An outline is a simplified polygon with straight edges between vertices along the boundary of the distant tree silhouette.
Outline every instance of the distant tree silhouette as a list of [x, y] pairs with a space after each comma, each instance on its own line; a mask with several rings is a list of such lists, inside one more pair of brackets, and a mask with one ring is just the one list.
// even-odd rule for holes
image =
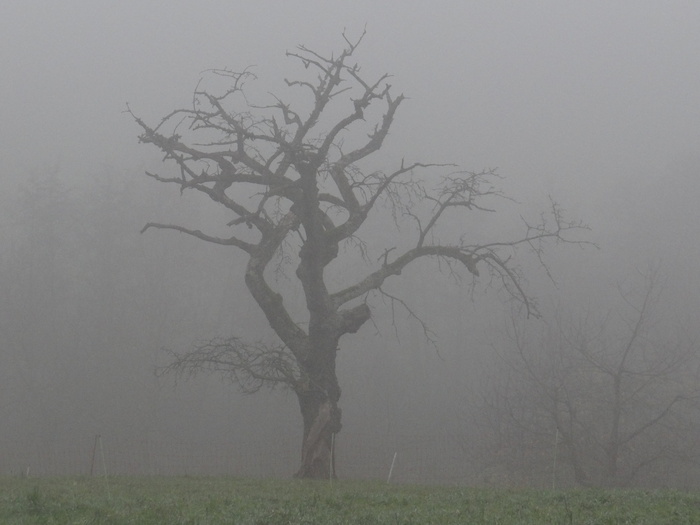
[[693, 415], [700, 406], [698, 346], [694, 338], [682, 327], [664, 327], [657, 307], [660, 288], [659, 269], [654, 267], [639, 273], [641, 284], [619, 288], [621, 306], [604, 315], [588, 310], [580, 316], [567, 319], [561, 313], [534, 336], [515, 320], [511, 334], [512, 348], [502, 354], [505, 367], [485, 401], [492, 429], [499, 429], [492, 442], [497, 445], [500, 457], [509, 462], [511, 470], [544, 471], [551, 474], [553, 442], [558, 439], [560, 469], [581, 485], [625, 486], [651, 478], [656, 483], [673, 483], [696, 462], [698, 425]]

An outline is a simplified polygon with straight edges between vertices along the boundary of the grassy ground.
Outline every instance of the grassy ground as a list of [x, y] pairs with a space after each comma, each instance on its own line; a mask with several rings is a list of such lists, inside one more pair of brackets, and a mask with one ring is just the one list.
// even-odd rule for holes
[[449, 487], [391, 486], [376, 482], [340, 482], [328, 483], [270, 480], [241, 480], [226, 478], [68, 478], [52, 479], [0, 478], [0, 524], [248, 524], [252, 525], [331, 524], [519, 524], [700, 524], [700, 494], [669, 491], [622, 491], [582, 490], [557, 492], [526, 490], [519, 491]]

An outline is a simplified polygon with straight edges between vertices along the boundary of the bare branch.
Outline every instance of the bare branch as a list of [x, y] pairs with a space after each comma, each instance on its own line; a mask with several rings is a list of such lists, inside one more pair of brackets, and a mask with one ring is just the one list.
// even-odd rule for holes
[[406, 311], [409, 317], [415, 321], [418, 322], [422, 329], [426, 342], [432, 346], [438, 352], [437, 336], [429, 327], [426, 321], [425, 321], [402, 299], [385, 291], [385, 290], [380, 287], [377, 288], [377, 292], [390, 300], [391, 304], [392, 318], [392, 323], [394, 327], [396, 338], [399, 339], [398, 326], [396, 322], [394, 305], [397, 304]]
[[168, 365], [157, 369], [157, 375], [174, 374], [178, 376], [193, 377], [200, 373], [214, 373], [223, 375], [238, 385], [241, 391], [247, 394], [255, 393], [264, 387], [273, 389], [279, 386], [295, 389], [302, 377], [295, 358], [287, 348], [281, 345], [268, 345], [261, 343], [246, 343], [235, 337], [218, 338], [207, 341], [195, 343], [193, 350], [183, 353], [166, 351], [172, 360]]
[[237, 247], [248, 253], [252, 253], [256, 247], [256, 246], [241, 240], [235, 237], [227, 238], [221, 238], [212, 236], [205, 234], [199, 230], [192, 230], [178, 225], [155, 223], [149, 222], [142, 228], [141, 233], [143, 233], [150, 228], [159, 229], [168, 229], [178, 231], [195, 237], [205, 241], [217, 244]]
[[455, 247], [439, 246], [425, 246], [409, 250], [391, 262], [385, 264], [361, 281], [336, 293], [331, 296], [334, 305], [339, 306], [344, 304], [382, 286], [385, 280], [392, 275], [399, 275], [406, 266], [418, 258], [431, 256], [452, 258], [459, 261], [472, 273], [479, 275], [476, 266], [479, 257], [472, 252]]

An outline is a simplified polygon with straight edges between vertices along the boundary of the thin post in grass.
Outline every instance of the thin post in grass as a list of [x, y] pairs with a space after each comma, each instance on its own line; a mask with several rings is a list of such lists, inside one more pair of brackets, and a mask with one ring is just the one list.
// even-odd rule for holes
[[104, 480], [106, 488], [108, 498], [111, 502], [111, 494], [107, 474], [107, 470], [104, 450], [101, 435], [97, 435], [95, 440], [99, 441], [99, 445], [101, 456], [103, 468]]
[[332, 484], [334, 476], [335, 444], [335, 433], [331, 433], [331, 448], [330, 452], [329, 471], [329, 479]]
[[94, 469], [95, 461], [97, 450], [99, 435], [95, 435], [95, 439], [94, 441], [91, 459], [90, 470], [90, 476], [92, 477], [94, 474]]
[[559, 432], [557, 427], [555, 433], [555, 438], [553, 452], [553, 457], [552, 480], [552, 490], [556, 490], [556, 478], [557, 460], [558, 452]]
[[392, 476], [395, 463], [397, 456], [397, 452], [395, 452], [393, 456], [387, 480], [387, 483], [390, 483]]

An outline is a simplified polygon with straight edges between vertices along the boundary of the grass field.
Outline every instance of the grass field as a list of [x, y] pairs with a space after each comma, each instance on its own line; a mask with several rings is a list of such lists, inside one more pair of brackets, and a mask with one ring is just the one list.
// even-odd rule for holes
[[671, 491], [620, 491], [586, 490], [562, 491], [508, 490], [454, 487], [396, 486], [375, 482], [348, 481], [329, 483], [273, 480], [243, 480], [227, 478], [146, 478], [0, 478], [0, 524], [244, 524], [257, 525], [324, 524], [514, 524], [700, 524], [700, 494]]

